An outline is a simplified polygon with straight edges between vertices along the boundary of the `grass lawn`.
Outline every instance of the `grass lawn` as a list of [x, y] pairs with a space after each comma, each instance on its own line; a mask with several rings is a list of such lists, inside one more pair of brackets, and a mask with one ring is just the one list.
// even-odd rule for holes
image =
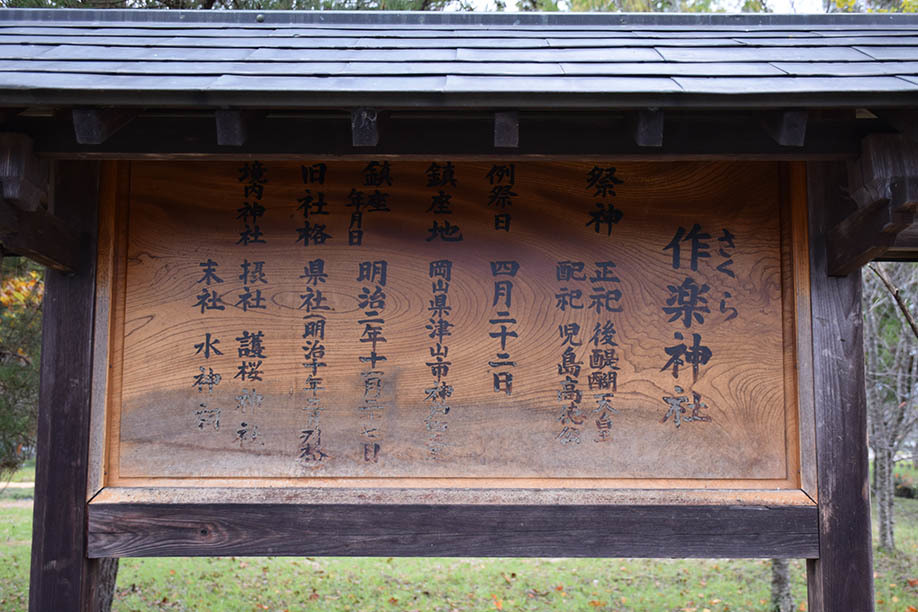
[[[768, 560], [473, 559], [321, 558], [196, 558], [122, 559], [120, 567], [114, 609], [119, 611], [158, 610], [245, 611], [274, 610], [358, 611], [607, 610], [710, 612], [768, 610], [770, 569]], [[875, 551], [875, 581], [878, 612], [915, 612], [918, 608], [918, 500], [896, 499], [896, 536], [899, 549], [893, 554]], [[0, 494], [0, 611], [26, 610], [32, 509], [28, 502], [32, 489], [8, 489]], [[794, 596], [800, 610], [805, 610], [805, 563], [799, 560], [792, 562]]]

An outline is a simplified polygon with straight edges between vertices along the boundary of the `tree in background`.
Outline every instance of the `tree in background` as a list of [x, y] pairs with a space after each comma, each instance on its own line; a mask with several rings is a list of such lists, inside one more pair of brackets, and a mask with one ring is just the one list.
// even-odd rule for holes
[[92, 8], [99, 9], [122, 8], [188, 10], [202, 9], [253, 10], [392, 10], [437, 11], [449, 8], [456, 10], [474, 10], [471, 0], [0, 0], [0, 6], [8, 8]]
[[41, 339], [41, 306], [44, 287], [40, 267], [23, 258], [2, 257], [0, 281], [0, 397], [0, 480], [4, 480], [19, 468], [35, 447], [38, 386]]
[[918, 263], [884, 264], [869, 264], [863, 271], [864, 286], [863, 291], [864, 333], [869, 442], [874, 455], [874, 493], [877, 505], [879, 532], [879, 547], [891, 550], [895, 548], [893, 505], [894, 494], [893, 471], [897, 455], [918, 425], [918, 327], [913, 317], [918, 296]]

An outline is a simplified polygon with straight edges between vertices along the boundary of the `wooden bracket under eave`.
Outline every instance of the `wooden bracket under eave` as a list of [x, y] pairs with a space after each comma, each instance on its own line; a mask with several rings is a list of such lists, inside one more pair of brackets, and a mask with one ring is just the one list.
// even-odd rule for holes
[[867, 206], [859, 208], [832, 229], [827, 238], [827, 247], [828, 271], [831, 276], [844, 276], [859, 269], [863, 265], [885, 254], [894, 244], [898, 234], [912, 225], [915, 211], [918, 207], [918, 177], [894, 177], [887, 179], [884, 196]]
[[664, 129], [664, 110], [657, 108], [642, 109], [629, 113], [628, 118], [631, 133], [634, 140], [637, 145], [643, 147], [662, 147], [663, 143]]
[[829, 275], [843, 276], [855, 271], [870, 261], [882, 257], [894, 246], [898, 234], [911, 226], [918, 203], [918, 143], [899, 134], [871, 134], [863, 139], [860, 158], [848, 164], [848, 193], [857, 205], [857, 209], [830, 230], [826, 244]]
[[5, 200], [0, 199], [0, 242], [6, 251], [30, 258], [38, 263], [63, 272], [72, 273], [76, 271], [79, 259], [80, 239], [79, 235], [57, 217], [40, 208], [33, 211], [22, 210]]
[[786, 110], [765, 111], [762, 116], [762, 126], [772, 139], [779, 145], [791, 147], [803, 147], [805, 143], [808, 118], [808, 111], [799, 109], [784, 109]]
[[499, 111], [494, 113], [494, 148], [519, 148], [519, 115], [518, 111]]
[[351, 113], [352, 147], [378, 147], [380, 136], [379, 121], [380, 117], [380, 113], [377, 109], [363, 107], [355, 109]]
[[0, 197], [20, 209], [28, 211], [38, 210], [43, 204], [47, 204], [49, 179], [49, 168], [47, 160], [40, 160], [34, 152], [33, 140], [27, 135], [18, 133], [0, 133], [0, 186], [1, 184]]

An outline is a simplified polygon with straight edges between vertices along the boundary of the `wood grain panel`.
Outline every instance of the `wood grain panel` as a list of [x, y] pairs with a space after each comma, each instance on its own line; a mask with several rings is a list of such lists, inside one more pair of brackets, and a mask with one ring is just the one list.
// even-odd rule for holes
[[798, 558], [816, 555], [818, 548], [816, 507], [718, 506], [572, 506], [368, 505], [224, 504], [202, 505], [171, 505], [91, 504], [89, 520], [89, 551], [91, 556], [201, 556], [254, 555], [403, 556], [624, 557], [769, 557]]
[[[365, 162], [328, 162], [325, 185], [304, 185], [300, 164], [267, 162], [260, 225], [265, 244], [237, 245], [243, 225], [235, 212], [244, 200], [239, 163], [133, 163], [124, 297], [122, 385], [113, 384], [113, 480], [161, 478], [320, 478], [641, 479], [664, 482], [668, 479], [769, 480], [799, 486], [794, 359], [793, 292], [782, 278], [792, 249], [782, 250], [782, 179], [777, 163], [617, 163], [615, 196], [595, 197], [587, 182], [591, 163], [516, 162], [509, 232], [494, 230], [495, 207], [488, 206], [491, 162], [456, 162], [450, 215], [427, 212], [439, 187], [427, 187], [425, 172], [430, 163], [392, 161], [389, 212], [364, 212], [364, 242], [359, 248], [347, 244], [350, 190], [374, 191], [364, 185]], [[377, 463], [366, 461], [361, 434], [361, 343], [359, 262], [388, 262], [384, 332], [385, 407], [380, 413]], [[322, 258], [328, 278], [319, 288], [327, 298], [324, 389], [320, 397], [323, 462], [298, 462], [307, 415], [302, 361], [304, 266]], [[432, 385], [428, 307], [433, 297], [428, 264], [446, 257], [452, 262], [450, 289], [449, 383], [453, 388], [445, 431], [435, 442], [424, 420], [431, 413], [423, 392]], [[607, 441], [601, 441], [596, 401], [587, 387], [592, 326], [608, 320], [614, 323], [618, 370]], [[512, 395], [494, 392], [492, 361], [498, 350], [494, 280], [491, 261], [518, 261], [509, 311], [516, 322], [506, 348], [515, 362]], [[234, 378], [239, 362], [236, 340], [245, 331], [264, 332], [263, 380], [253, 383], [262, 398], [255, 415], [237, 409], [237, 397], [253, 387]], [[565, 411], [557, 396], [564, 378], [557, 372], [563, 349], [559, 325], [579, 324], [580, 413]], [[297, 227], [304, 224], [296, 203], [306, 188], [325, 193], [329, 215], [316, 218], [332, 236], [322, 245], [297, 243]], [[709, 312], [686, 325], [663, 310], [671, 291], [688, 277], [707, 290]], [[586, 307], [594, 285], [621, 290], [621, 312], [561, 311], [556, 305], [563, 288], [582, 290]], [[677, 332], [690, 342], [695, 332], [712, 353], [695, 380], [688, 365], [676, 377], [665, 366]], [[245, 291], [238, 277], [242, 260], [265, 261], [264, 310], [245, 311], [234, 305]], [[681, 227], [685, 238], [696, 223], [711, 237], [696, 270], [688, 270], [691, 241], [681, 240], [682, 268], [674, 269], [668, 244]], [[588, 275], [599, 261], [613, 261], [618, 282], [558, 281], [560, 261], [583, 261]], [[708, 421], [662, 422], [678, 384], [687, 398], [699, 392]], [[203, 312], [194, 306], [206, 283], [199, 282], [205, 261], [215, 261], [224, 310]], [[425, 241], [434, 219], [461, 227], [462, 242]], [[588, 225], [599, 201], [624, 213], [610, 231]], [[191, 383], [202, 366], [223, 374], [213, 393], [195, 391]], [[221, 408], [221, 427], [199, 427], [194, 414], [201, 402]], [[220, 340], [221, 355], [194, 354], [207, 333]], [[239, 440], [237, 433], [249, 421], [259, 426], [257, 440]], [[733, 278], [716, 268], [731, 258]], [[717, 240], [728, 227], [735, 246]]]

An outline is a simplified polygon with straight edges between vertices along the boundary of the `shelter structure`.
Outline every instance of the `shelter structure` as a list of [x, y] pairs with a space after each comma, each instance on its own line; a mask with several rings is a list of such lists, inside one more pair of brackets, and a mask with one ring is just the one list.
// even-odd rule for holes
[[48, 266], [45, 313], [30, 608], [35, 611], [91, 608], [103, 559], [127, 556], [270, 555], [788, 557], [807, 558], [810, 611], [869, 610], [873, 608], [859, 266], [875, 258], [914, 259], [918, 251], [913, 215], [918, 196], [918, 18], [911, 16], [652, 15], [6, 10], [0, 12], [0, 241], [5, 252], [26, 255]]

